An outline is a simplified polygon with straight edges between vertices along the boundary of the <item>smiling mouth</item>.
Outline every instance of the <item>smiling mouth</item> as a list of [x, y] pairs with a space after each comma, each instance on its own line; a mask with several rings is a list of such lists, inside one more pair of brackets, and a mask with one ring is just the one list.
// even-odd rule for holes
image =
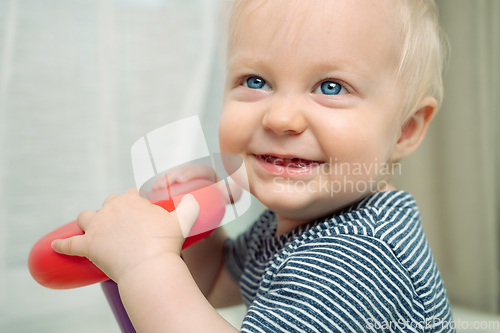
[[278, 166], [294, 168], [304, 169], [310, 166], [319, 165], [325, 163], [320, 161], [315, 161], [298, 158], [281, 158], [276, 156], [270, 155], [254, 155], [262, 161]]

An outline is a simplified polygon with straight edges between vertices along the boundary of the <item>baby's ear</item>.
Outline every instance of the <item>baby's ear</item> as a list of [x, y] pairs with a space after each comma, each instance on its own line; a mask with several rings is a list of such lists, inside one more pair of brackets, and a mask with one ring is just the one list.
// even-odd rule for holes
[[433, 97], [427, 96], [421, 102], [418, 109], [410, 118], [401, 129], [401, 134], [399, 139], [395, 146], [391, 157], [392, 161], [396, 161], [412, 153], [420, 144], [425, 136], [427, 129], [437, 110], [437, 100]]

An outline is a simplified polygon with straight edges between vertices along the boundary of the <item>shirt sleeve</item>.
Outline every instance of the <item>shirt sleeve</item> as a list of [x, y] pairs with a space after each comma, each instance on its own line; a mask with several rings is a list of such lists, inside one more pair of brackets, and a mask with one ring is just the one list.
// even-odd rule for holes
[[250, 238], [250, 230], [248, 230], [244, 233], [239, 235], [236, 239], [232, 239], [228, 238], [225, 243], [224, 248], [224, 264], [230, 276], [238, 283], [243, 273], [245, 262], [246, 255], [248, 251], [248, 249]]
[[243, 273], [245, 266], [246, 258], [250, 248], [255, 247], [255, 241], [263, 237], [268, 231], [270, 223], [273, 221], [274, 213], [269, 210], [265, 210], [261, 215], [246, 231], [238, 236], [234, 239], [227, 239], [224, 246], [224, 264], [230, 276], [231, 276], [238, 284]]
[[375, 238], [355, 235], [338, 235], [316, 239], [302, 245], [274, 268], [275, 277], [270, 282], [263, 281], [261, 288], [249, 309], [242, 326], [241, 332], [410, 332], [423, 332], [425, 328], [424, 308], [414, 291], [412, 282], [408, 274], [387, 244]]

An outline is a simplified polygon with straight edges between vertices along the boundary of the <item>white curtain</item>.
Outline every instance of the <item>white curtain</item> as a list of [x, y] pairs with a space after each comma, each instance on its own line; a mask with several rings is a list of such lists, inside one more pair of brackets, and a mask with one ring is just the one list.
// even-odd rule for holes
[[434, 121], [422, 146], [402, 163], [402, 176], [396, 180], [397, 186], [414, 194], [421, 209], [424, 227], [445, 283], [450, 300], [456, 305], [499, 314], [500, 286], [499, 274], [500, 176], [500, 137], [497, 133], [500, 125], [500, 0], [438, 0], [443, 26], [449, 37], [451, 45], [451, 56], [449, 69], [445, 77], [445, 99], [443, 107]]
[[224, 73], [222, 42], [225, 3], [219, 0], [0, 0], [0, 332], [118, 332], [118, 327], [98, 285], [72, 290], [57, 291], [46, 289], [36, 284], [27, 271], [27, 257], [32, 246], [41, 236], [71, 220], [82, 210], [99, 208], [106, 195], [120, 193], [135, 185], [131, 167], [130, 148], [136, 140], [160, 126], [194, 115], [200, 115], [211, 152], [218, 152], [217, 125], [221, 110]]

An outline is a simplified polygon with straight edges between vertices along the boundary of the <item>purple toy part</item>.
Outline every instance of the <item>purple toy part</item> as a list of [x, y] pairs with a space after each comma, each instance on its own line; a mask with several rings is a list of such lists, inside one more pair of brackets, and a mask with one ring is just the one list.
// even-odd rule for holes
[[117, 284], [111, 280], [101, 282], [101, 286], [104, 293], [112, 310], [122, 332], [125, 333], [137, 333], [131, 322], [121, 300], [118, 289]]

